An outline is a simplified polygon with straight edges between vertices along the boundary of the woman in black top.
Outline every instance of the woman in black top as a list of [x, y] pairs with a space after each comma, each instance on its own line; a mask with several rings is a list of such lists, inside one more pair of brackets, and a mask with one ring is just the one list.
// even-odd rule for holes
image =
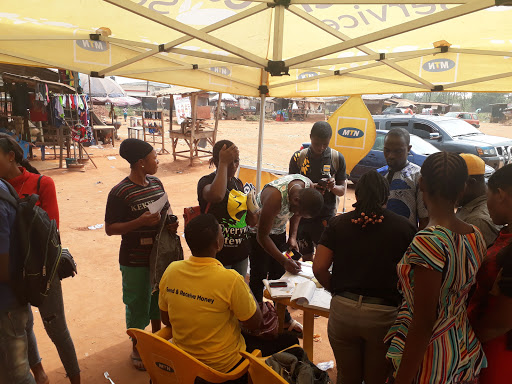
[[[416, 230], [407, 219], [384, 208], [389, 194], [389, 186], [387, 180], [375, 171], [370, 171], [362, 176], [355, 189], [356, 199], [355, 210], [346, 214], [332, 218], [322, 237], [314, 259], [313, 270], [318, 281], [333, 294], [328, 325], [329, 340], [335, 356], [338, 371], [337, 384], [381, 384], [385, 382], [388, 371], [388, 365], [386, 359], [387, 346], [383, 342], [384, 337], [395, 320], [401, 300], [397, 287], [396, 266], [414, 237]], [[333, 263], [332, 274], [329, 269]]]
[[199, 179], [197, 191], [201, 212], [213, 214], [222, 227], [224, 238], [224, 248], [217, 254], [217, 259], [227, 268], [234, 269], [245, 278], [248, 266], [249, 245], [248, 236], [248, 225], [256, 225], [258, 218], [247, 209], [247, 196], [244, 192], [243, 183], [235, 175], [239, 165], [239, 150], [230, 140], [220, 140], [213, 146], [211, 164], [216, 166], [216, 171]]

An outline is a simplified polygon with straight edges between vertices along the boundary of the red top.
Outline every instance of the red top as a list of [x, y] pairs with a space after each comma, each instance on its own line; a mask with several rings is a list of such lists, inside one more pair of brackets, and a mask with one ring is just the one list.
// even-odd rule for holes
[[[477, 274], [476, 290], [471, 300], [468, 308], [469, 320], [481, 317], [485, 312], [496, 305], [496, 296], [490, 294], [499, 272], [499, 268], [496, 257], [498, 253], [512, 241], [512, 234], [501, 231], [494, 244], [488, 249], [486, 258]], [[507, 349], [507, 335], [504, 334], [482, 345], [488, 362], [488, 367], [482, 370], [480, 374], [480, 384], [503, 384], [509, 382], [512, 377], [512, 351]]]
[[14, 187], [21, 199], [24, 195], [39, 194], [39, 200], [37, 203], [48, 215], [51, 220], [55, 219], [58, 227], [59, 227], [59, 212], [56, 193], [55, 185], [52, 179], [47, 176], [42, 176], [40, 183], [39, 193], [37, 190], [38, 181], [41, 175], [28, 172], [24, 167], [19, 167], [22, 174], [7, 181]]

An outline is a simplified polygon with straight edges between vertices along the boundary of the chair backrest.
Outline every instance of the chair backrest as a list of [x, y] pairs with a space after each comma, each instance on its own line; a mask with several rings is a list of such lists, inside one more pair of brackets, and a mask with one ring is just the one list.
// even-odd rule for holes
[[130, 328], [127, 332], [132, 338], [136, 339], [137, 343], [137, 349], [140, 355], [145, 368], [150, 377], [153, 384], [167, 384], [171, 383], [188, 384], [193, 384], [197, 376], [211, 383], [222, 383], [226, 381], [237, 379], [248, 371], [249, 361], [244, 361], [234, 370], [227, 374], [219, 372], [209, 367], [182, 350], [165, 339], [143, 330]]
[[258, 384], [262, 383], [267, 384], [288, 384], [288, 382], [283, 378], [269, 366], [265, 362], [266, 357], [261, 358], [256, 355], [258, 351], [257, 350], [250, 354], [246, 352], [241, 352], [242, 356], [246, 358], [249, 362], [249, 375], [250, 381], [254, 384]]

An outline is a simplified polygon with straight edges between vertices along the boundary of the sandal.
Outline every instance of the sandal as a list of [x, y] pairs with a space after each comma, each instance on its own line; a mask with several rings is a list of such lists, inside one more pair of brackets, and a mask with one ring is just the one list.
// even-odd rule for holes
[[[303, 337], [303, 328], [302, 324], [297, 321], [293, 319], [292, 320], [288, 328], [287, 327], [287, 331], [293, 334], [297, 337], [302, 339]], [[294, 328], [298, 327], [301, 330], [299, 331], [298, 331]]]
[[132, 353], [130, 357], [132, 361], [133, 366], [138, 370], [141, 371], [146, 371], [146, 370], [141, 359], [141, 358], [136, 356]]

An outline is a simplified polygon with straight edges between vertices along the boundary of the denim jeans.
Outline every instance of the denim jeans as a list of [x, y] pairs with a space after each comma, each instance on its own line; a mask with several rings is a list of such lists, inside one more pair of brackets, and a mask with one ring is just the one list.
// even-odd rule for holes
[[0, 312], [0, 384], [35, 384], [35, 380], [30, 372], [30, 367], [28, 362], [27, 347], [27, 335], [25, 330], [29, 315], [28, 305], [23, 305], [7, 311]]
[[[61, 361], [69, 378], [79, 374], [80, 370], [74, 345], [66, 323], [61, 283], [60, 279], [57, 278], [53, 280], [50, 293], [43, 303], [38, 309], [42, 319], [46, 332], [56, 347]], [[30, 367], [32, 367], [41, 361], [33, 328], [33, 314], [30, 310], [27, 326], [28, 348], [28, 355]]]

